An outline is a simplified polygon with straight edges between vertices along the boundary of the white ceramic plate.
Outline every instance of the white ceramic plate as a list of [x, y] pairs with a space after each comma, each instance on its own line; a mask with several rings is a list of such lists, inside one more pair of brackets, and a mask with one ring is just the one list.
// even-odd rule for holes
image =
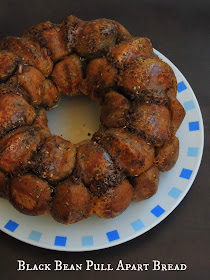
[[[24, 242], [49, 249], [67, 251], [84, 251], [100, 249], [118, 245], [134, 238], [144, 233], [154, 227], [169, 215], [182, 200], [190, 188], [198, 171], [202, 155], [204, 138], [203, 123], [199, 106], [196, 98], [189, 84], [181, 73], [170, 61], [157, 51], [155, 49], [155, 53], [172, 67], [176, 75], [178, 83], [178, 92], [177, 97], [186, 110], [186, 116], [177, 134], [180, 141], [180, 151], [178, 160], [174, 168], [170, 171], [161, 174], [158, 192], [151, 198], [145, 201], [131, 204], [127, 210], [121, 215], [113, 219], [106, 220], [95, 217], [90, 217], [85, 220], [72, 225], [67, 226], [57, 223], [50, 216], [36, 217], [25, 216], [16, 211], [6, 200], [0, 199], [0, 229], [6, 233]], [[85, 138], [92, 137], [87, 133], [92, 133], [96, 131], [99, 124], [99, 111], [96, 105], [85, 97], [80, 96], [70, 99], [66, 97], [62, 99], [58, 107], [52, 111], [48, 113], [49, 125], [52, 133], [59, 135], [74, 142], [78, 142]], [[70, 133], [74, 130], [74, 134]]]

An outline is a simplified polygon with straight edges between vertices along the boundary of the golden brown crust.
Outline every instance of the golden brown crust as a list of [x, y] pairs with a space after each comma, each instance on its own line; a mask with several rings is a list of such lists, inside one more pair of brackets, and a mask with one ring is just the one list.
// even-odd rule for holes
[[38, 127], [42, 129], [47, 131], [48, 135], [50, 135], [51, 134], [49, 129], [48, 126], [48, 121], [46, 111], [45, 109], [40, 109], [37, 113], [36, 117], [33, 124], [34, 127]]
[[86, 141], [79, 146], [77, 152], [77, 169], [80, 176], [85, 185], [89, 187], [91, 192], [97, 195], [101, 195], [106, 189], [120, 181], [119, 173], [117, 171], [109, 155], [102, 146], [92, 141]]
[[152, 91], [156, 92], [165, 91], [171, 88], [176, 88], [177, 86], [176, 78], [174, 73], [170, 66], [158, 58], [154, 57], [155, 58], [149, 58], [145, 60], [141, 60], [128, 66], [125, 70], [121, 71], [119, 78], [119, 85], [124, 87], [128, 92], [128, 94], [132, 94], [133, 96], [137, 96], [143, 92], [152, 92]]
[[5, 82], [15, 71], [19, 61], [20, 61], [20, 58], [18, 56], [11, 52], [6, 50], [1, 50], [0, 53], [0, 82]]
[[108, 189], [103, 195], [99, 197], [92, 195], [91, 200], [91, 214], [93, 215], [97, 215], [98, 217], [107, 219], [108, 218], [113, 218], [121, 214], [126, 210], [130, 203], [132, 199], [133, 191], [133, 189], [129, 182], [125, 179], [121, 182], [121, 183]]
[[87, 67], [87, 71], [86, 78], [84, 82], [83, 93], [88, 95], [94, 100], [100, 104], [102, 103], [103, 93], [107, 91], [116, 84], [116, 77], [118, 72], [116, 68], [109, 63], [106, 58], [98, 58], [100, 59], [95, 59], [90, 62]]
[[0, 142], [0, 169], [6, 172], [13, 174], [17, 174], [22, 172], [30, 166], [31, 162], [31, 158], [33, 154], [37, 149], [44, 139], [50, 135], [46, 130], [41, 129], [37, 127], [24, 127], [16, 130], [7, 134]]
[[176, 163], [177, 160], [179, 155], [179, 140], [175, 135], [172, 139], [163, 146], [159, 148], [156, 149], [156, 155], [155, 162], [158, 167], [161, 171], [168, 171], [173, 168]]
[[2, 197], [8, 199], [8, 179], [6, 175], [1, 170], [0, 173], [0, 197]]
[[102, 145], [103, 145], [117, 165], [120, 168], [125, 171], [126, 175], [131, 176], [137, 176], [152, 166], [154, 158], [154, 148], [139, 136], [124, 129], [119, 129], [108, 129], [104, 134], [101, 140]]
[[109, 128], [112, 128], [123, 127], [127, 125], [129, 116], [128, 115], [130, 107], [130, 102], [122, 95], [115, 91], [109, 91], [104, 97], [104, 99], [102, 103], [101, 113], [101, 117], [100, 117], [102, 125], [104, 125]]
[[133, 189], [134, 187], [133, 197], [133, 201], [141, 201], [149, 198], [155, 194], [157, 192], [159, 180], [159, 171], [157, 167], [155, 166], [153, 166], [147, 170], [139, 176], [134, 178], [133, 177], [132, 183]]
[[7, 49], [14, 53], [15, 54], [21, 57], [24, 64], [33, 66], [39, 70], [46, 76], [47, 76], [51, 73], [53, 65], [52, 61], [48, 54], [47, 55], [47, 50], [44, 48], [40, 48], [39, 44], [31, 41], [26, 38], [13, 37], [9, 36], [4, 39], [1, 43], [1, 48], [3, 49]]
[[58, 136], [52, 136], [48, 137], [36, 155], [33, 161], [33, 171], [40, 177], [46, 179], [51, 183], [54, 183], [62, 180], [66, 178], [71, 174], [75, 164], [76, 149], [72, 143]]
[[[162, 91], [155, 92], [153, 91], [151, 92], [144, 92], [140, 94], [136, 95], [137, 94], [131, 94], [130, 96], [130, 92], [128, 95], [133, 99], [135, 99], [133, 103], [133, 105], [139, 104], [143, 104], [145, 103], [150, 104], [154, 104], [163, 105], [167, 107], [168, 109], [169, 105], [169, 98], [166, 92]], [[133, 106], [134, 108], [135, 110], [135, 106]]]
[[172, 125], [174, 134], [176, 134], [176, 133], [182, 122], [184, 118], [186, 113], [185, 110], [181, 104], [174, 95], [174, 94], [170, 92], [166, 93], [168, 94], [170, 102], [171, 118]]
[[101, 141], [102, 138], [107, 130], [107, 128], [101, 125], [100, 125], [99, 129], [94, 133], [91, 139], [92, 141], [97, 142], [97, 143]]
[[10, 131], [24, 125], [31, 125], [35, 117], [35, 112], [32, 106], [28, 104], [22, 96], [18, 95], [16, 91], [11, 87], [4, 85], [0, 85], [0, 138]]
[[54, 83], [49, 79], [45, 79], [44, 83], [43, 84], [43, 91], [42, 102], [42, 106], [49, 110], [53, 108], [57, 105], [60, 100], [61, 95]]
[[47, 214], [49, 211], [49, 205], [51, 201], [51, 196], [52, 190], [49, 184], [45, 181], [31, 174], [26, 175], [17, 177], [12, 179], [10, 184], [9, 191], [9, 199], [11, 204], [21, 213], [33, 216], [37, 216]]
[[170, 117], [170, 112], [167, 107], [166, 107], [162, 105], [150, 104], [143, 104], [136, 107], [133, 114], [131, 115], [130, 122], [130, 127], [136, 131], [144, 137], [155, 146], [161, 146], [166, 142], [170, 140], [172, 136], [172, 127]]
[[117, 29], [117, 41], [115, 42], [120, 43], [121, 41], [128, 40], [132, 37], [131, 36], [128, 30], [122, 25], [120, 23], [113, 20], [111, 21], [116, 25]]
[[15, 88], [19, 92], [20, 92], [25, 99], [31, 104], [35, 107], [44, 107], [47, 109], [53, 108], [58, 102], [60, 98], [60, 94], [56, 87], [50, 79], [45, 79], [44, 75], [37, 69], [31, 66], [27, 66], [20, 64], [15, 74], [8, 80], [7, 84]]
[[116, 26], [111, 20], [105, 19], [95, 19], [97, 20], [93, 20], [86, 23], [83, 28], [79, 34], [75, 45], [75, 49], [77, 53], [83, 57], [88, 58], [96, 58], [102, 56], [107, 52], [110, 45], [115, 44], [117, 37], [117, 33], [118, 31]]
[[70, 179], [63, 182], [56, 186], [55, 195], [53, 201], [51, 210], [51, 214], [55, 220], [61, 223], [66, 224], [70, 224], [75, 223], [88, 217], [90, 210], [90, 197], [89, 193], [87, 189], [82, 182], [74, 182], [71, 177]]
[[23, 37], [25, 37], [29, 39], [30, 40], [38, 42], [40, 46], [44, 47], [49, 50], [50, 56], [55, 63], [58, 60], [63, 59], [68, 53], [69, 55], [69, 51], [67, 47], [67, 41], [65, 37], [65, 34], [61, 28], [61, 26], [57, 24], [54, 24], [49, 21], [46, 22], [42, 23], [41, 23], [32, 27], [27, 31], [24, 33]]
[[172, 96], [176, 98], [177, 94], [177, 88], [170, 88], [167, 92], [167, 96]]
[[41, 72], [32, 66], [20, 65], [14, 76], [9, 79], [8, 84], [16, 88], [17, 90], [21, 92], [25, 99], [31, 104], [36, 107], [41, 105], [42, 103], [43, 87], [43, 83], [45, 80], [45, 78]]
[[82, 72], [82, 62], [80, 58], [80, 57], [75, 54], [72, 54], [56, 64], [52, 73], [52, 78], [55, 83], [60, 91], [61, 92], [67, 95], [72, 96], [77, 94], [81, 91], [82, 79], [83, 81]]
[[127, 67], [127, 65], [138, 58], [146, 59], [154, 56], [152, 45], [149, 39], [147, 38], [137, 38], [133, 37], [128, 40], [124, 41], [118, 45], [111, 45], [107, 57], [116, 67], [120, 68]]
[[69, 15], [61, 24], [61, 29], [64, 34], [65, 34], [65, 38], [69, 52], [71, 52], [74, 47], [75, 47], [77, 39], [83, 28], [86, 22], [72, 15]]

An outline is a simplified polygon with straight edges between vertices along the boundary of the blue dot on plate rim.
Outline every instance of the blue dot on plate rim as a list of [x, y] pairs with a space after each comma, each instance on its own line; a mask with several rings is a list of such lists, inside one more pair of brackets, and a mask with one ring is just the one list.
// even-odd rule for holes
[[94, 245], [94, 243], [93, 236], [83, 236], [82, 239], [82, 246], [90, 246]]
[[145, 227], [145, 226], [141, 220], [139, 219], [137, 219], [137, 220], [131, 223], [132, 228], [136, 231], [137, 231]]
[[165, 208], [164, 210], [160, 205], [158, 205], [154, 207], [150, 212], [155, 216], [158, 218], [159, 217], [165, 212]]
[[66, 245], [67, 237], [63, 236], [56, 236], [55, 238], [54, 245], [57, 246], [64, 246], [65, 248]]
[[189, 111], [195, 109], [195, 106], [193, 100], [189, 100], [191, 101], [184, 102], [183, 106], [184, 104], [184, 107], [185, 111]]
[[169, 191], [168, 195], [173, 198], [176, 199], [179, 197], [182, 192], [181, 190], [175, 187], [174, 187]]
[[43, 233], [33, 230], [32, 231], [29, 236], [29, 239], [36, 242], [39, 242], [41, 238], [42, 234]]
[[110, 242], [120, 239], [120, 238], [119, 234], [117, 230], [114, 230], [106, 233], [109, 243]]
[[18, 227], [20, 225], [12, 220], [9, 220], [5, 226], [3, 227], [6, 229], [10, 231], [10, 232], [14, 232]]
[[189, 131], [196, 131], [200, 130], [199, 121], [195, 121], [193, 122], [189, 122]]
[[199, 148], [197, 147], [188, 147], [187, 156], [192, 157], [197, 157], [198, 156]]
[[188, 179], [189, 180], [193, 172], [194, 171], [186, 168], [183, 168], [180, 174], [180, 177], [186, 179]]
[[183, 81], [179, 82], [177, 85], [177, 89], [178, 93], [179, 93], [187, 89], [187, 87]]

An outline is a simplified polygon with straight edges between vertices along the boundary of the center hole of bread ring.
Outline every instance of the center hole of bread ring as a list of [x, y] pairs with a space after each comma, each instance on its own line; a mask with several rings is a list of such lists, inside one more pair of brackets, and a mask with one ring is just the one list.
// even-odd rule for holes
[[95, 132], [99, 129], [100, 121], [100, 108], [97, 103], [90, 99], [88, 96], [82, 95], [71, 97], [66, 96], [62, 95], [59, 105], [52, 110], [47, 113], [48, 123], [51, 133], [62, 137], [67, 140], [71, 141], [74, 144], [87, 139], [90, 139]]

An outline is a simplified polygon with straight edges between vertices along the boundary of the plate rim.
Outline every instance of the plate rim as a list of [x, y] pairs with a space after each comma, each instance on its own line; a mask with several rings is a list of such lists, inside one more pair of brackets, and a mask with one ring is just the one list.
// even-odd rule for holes
[[67, 246], [64, 247], [60, 246], [49, 245], [45, 245], [41, 243], [37, 243], [29, 239], [24, 238], [20, 236], [15, 236], [12, 232], [8, 231], [4, 228], [1, 228], [0, 230], [6, 234], [20, 241], [33, 246], [40, 248], [57, 251], [74, 252], [81, 252], [94, 251], [114, 247], [120, 245], [136, 238], [146, 233], [156, 226], [168, 217], [176, 208], [183, 200], [191, 188], [193, 184], [199, 170], [201, 164], [204, 148], [204, 128], [203, 119], [200, 107], [196, 96], [192, 88], [187, 80], [181, 71], [177, 67], [174, 63], [173, 63], [164, 55], [157, 50], [153, 48], [154, 52], [159, 56], [164, 58], [164, 61], [178, 72], [182, 75], [183, 80], [193, 95], [196, 105], [199, 117], [200, 123], [201, 142], [199, 147], [200, 151], [198, 158], [197, 156], [197, 161], [193, 170], [194, 171], [191, 180], [188, 184], [188, 187], [179, 199], [162, 215], [158, 219], [148, 226], [147, 226], [143, 232], [139, 232], [137, 231], [132, 234], [128, 235], [128, 237], [123, 237], [112, 243], [111, 242], [100, 245], [94, 245], [94, 247], [90, 246], [91, 247], [85, 246], [80, 246], [78, 249], [70, 248]]

